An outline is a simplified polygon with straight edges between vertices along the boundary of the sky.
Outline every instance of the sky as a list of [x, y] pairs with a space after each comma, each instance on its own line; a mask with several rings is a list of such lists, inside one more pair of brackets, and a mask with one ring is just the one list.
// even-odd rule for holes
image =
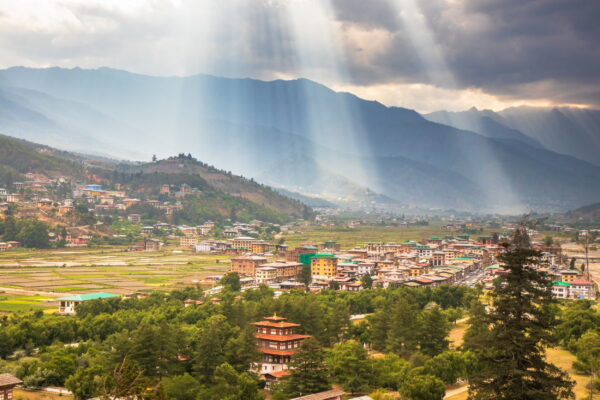
[[346, 91], [392, 106], [400, 106], [427, 112], [443, 109], [457, 111], [473, 107], [498, 110], [517, 105], [600, 107], [600, 1], [592, 0], [146, 0], [0, 0], [0, 69], [13, 66], [46, 67], [52, 66], [94, 68], [105, 66], [146, 74], [165, 76], [204, 73], [222, 76], [274, 79], [310, 78], [338, 90]]

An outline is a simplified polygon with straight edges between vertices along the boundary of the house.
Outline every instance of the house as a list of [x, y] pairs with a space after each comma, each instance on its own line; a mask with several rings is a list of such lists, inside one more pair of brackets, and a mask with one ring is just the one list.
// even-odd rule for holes
[[270, 243], [263, 241], [256, 241], [258, 242], [251, 243], [250, 246], [250, 252], [256, 254], [261, 254], [268, 253], [270, 250], [272, 246]]
[[180, 247], [185, 248], [194, 248], [198, 242], [198, 238], [195, 236], [184, 236], [180, 238], [180, 244], [179, 242]]
[[188, 307], [194, 305], [200, 305], [204, 304], [204, 301], [202, 300], [198, 300], [188, 299], [184, 301], [184, 307]]
[[255, 275], [255, 271], [258, 266], [267, 262], [267, 258], [259, 256], [239, 256], [231, 259], [231, 263], [230, 272], [236, 272], [241, 275], [253, 276]]
[[141, 222], [141, 218], [140, 214], [129, 214], [127, 218], [129, 222], [135, 223], [139, 223]]
[[275, 281], [277, 278], [277, 269], [272, 267], [259, 267], [255, 269], [255, 277], [256, 283], [267, 283]]
[[342, 400], [342, 396], [346, 393], [338, 389], [333, 389], [326, 391], [312, 394], [304, 396], [291, 399], [292, 400]]
[[163, 243], [155, 239], [146, 239], [146, 240], [138, 242], [135, 243], [130, 249], [130, 251], [159, 251]]
[[72, 315], [76, 314], [76, 306], [83, 302], [93, 300], [110, 298], [119, 297], [119, 295], [105, 292], [98, 293], [80, 294], [61, 298], [57, 299], [59, 302], [58, 314], [68, 314]]
[[593, 282], [582, 279], [577, 279], [570, 282], [570, 298], [577, 299], [581, 299], [594, 300], [596, 296], [595, 295], [595, 290]]
[[575, 280], [576, 280], [579, 275], [579, 272], [575, 270], [564, 270], [560, 271], [560, 278], [562, 282], [571, 282]]
[[195, 246], [194, 247], [195, 252], [200, 253], [210, 253], [213, 249], [213, 242], [209, 241], [203, 241], [198, 243], [197, 242]]
[[250, 250], [251, 244], [252, 244], [259, 241], [258, 240], [252, 237], [247, 237], [241, 236], [243, 237], [237, 237], [231, 240], [231, 242], [232, 248], [237, 249], [241, 249]]
[[276, 270], [276, 280], [287, 280], [297, 278], [300, 274], [302, 270], [303, 264], [296, 262], [292, 262], [280, 260], [271, 263], [261, 264], [260, 267], [264, 267], [273, 268]]
[[0, 400], [13, 400], [13, 389], [14, 387], [23, 383], [21, 380], [12, 375], [8, 373], [0, 374]]
[[340, 251], [342, 246], [338, 243], [334, 241], [326, 241], [323, 243], [318, 245], [318, 250], [321, 251]]
[[123, 200], [123, 204], [124, 204], [126, 208], [136, 205], [140, 203], [140, 199], [134, 198], [126, 198], [124, 199]]
[[0, 242], [0, 252], [4, 252], [9, 250], [10, 246], [9, 247], [8, 243], [2, 242]]
[[302, 262], [301, 257], [304, 254], [312, 254], [317, 253], [317, 247], [310, 245], [303, 245], [291, 250], [286, 251], [286, 259], [287, 261], [296, 262]]
[[569, 296], [570, 283], [558, 281], [553, 281], [552, 284], [552, 291], [553, 297], [560, 299], [567, 299]]
[[16, 203], [20, 201], [20, 195], [16, 194], [8, 194], [6, 198], [6, 202], [11, 203]]
[[314, 276], [332, 277], [336, 276], [337, 272], [337, 257], [330, 253], [315, 253], [311, 258], [311, 275]]

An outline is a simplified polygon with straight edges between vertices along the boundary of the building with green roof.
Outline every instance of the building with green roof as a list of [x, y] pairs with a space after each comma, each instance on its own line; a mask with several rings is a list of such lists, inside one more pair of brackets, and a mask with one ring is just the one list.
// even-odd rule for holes
[[76, 294], [77, 295], [63, 297], [56, 300], [59, 301], [59, 305], [58, 314], [68, 314], [72, 315], [76, 314], [76, 306], [86, 301], [119, 297], [119, 295], [111, 293], [103, 292], [97, 292], [99, 293]]

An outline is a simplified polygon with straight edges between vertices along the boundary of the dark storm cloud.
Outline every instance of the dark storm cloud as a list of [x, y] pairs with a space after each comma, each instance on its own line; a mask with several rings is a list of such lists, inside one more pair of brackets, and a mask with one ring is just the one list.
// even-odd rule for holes
[[[501, 96], [524, 98], [539, 98], [543, 96], [558, 102], [589, 103], [600, 104], [600, 0], [510, 0], [422, 1], [414, 0], [418, 5], [455, 81], [446, 83], [460, 88], [476, 87]], [[401, 0], [355, 1], [333, 0], [337, 18], [347, 24], [353, 24], [367, 30], [376, 28], [388, 30], [394, 37], [388, 50], [372, 62], [378, 67], [370, 70], [362, 64], [355, 69], [354, 78], [365, 84], [386, 82], [391, 80], [428, 83], [428, 69], [441, 67], [423, 65], [418, 53], [432, 49], [416, 49], [399, 17], [394, 24], [390, 22], [390, 4], [395, 1], [401, 11], [406, 3]]]
[[398, 28], [398, 22], [394, 13], [394, 9], [390, 4], [389, 0], [331, 0], [332, 5], [338, 20], [352, 23], [356, 23], [368, 28], [385, 28], [390, 30], [394, 30]]

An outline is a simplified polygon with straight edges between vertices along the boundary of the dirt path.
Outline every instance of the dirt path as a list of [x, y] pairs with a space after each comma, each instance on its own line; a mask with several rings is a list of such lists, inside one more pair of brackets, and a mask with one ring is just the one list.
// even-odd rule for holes
[[468, 385], [464, 385], [464, 386], [446, 391], [446, 396], [445, 394], [444, 398], [450, 398], [466, 392], [467, 392], [469, 387]]

